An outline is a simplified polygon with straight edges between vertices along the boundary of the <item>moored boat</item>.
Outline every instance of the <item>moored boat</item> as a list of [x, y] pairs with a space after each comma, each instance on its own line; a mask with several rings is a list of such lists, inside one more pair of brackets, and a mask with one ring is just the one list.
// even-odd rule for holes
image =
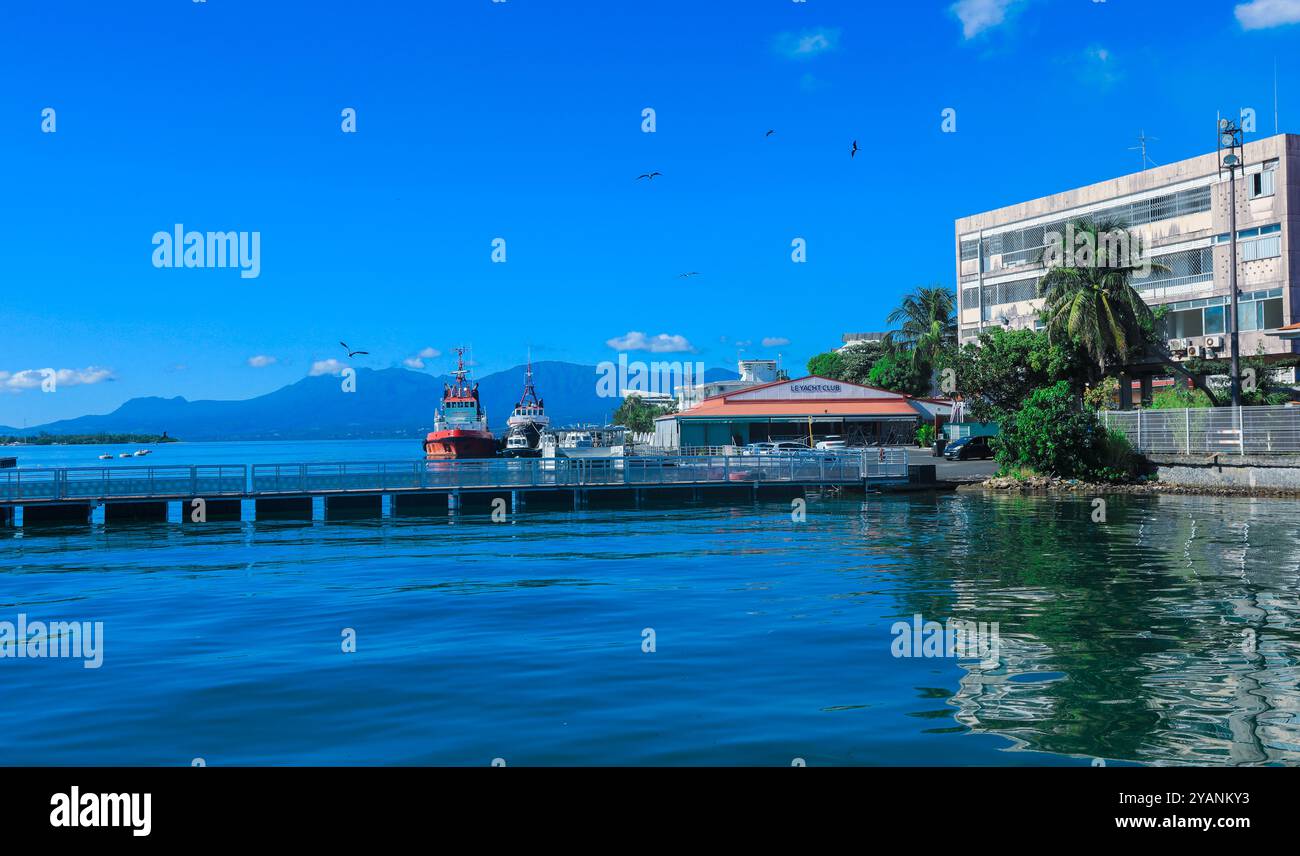
[[541, 455], [541, 439], [551, 420], [545, 413], [543, 401], [537, 396], [534, 386], [530, 360], [527, 365], [524, 389], [518, 402], [507, 421], [508, 431], [505, 443], [504, 454], [510, 457], [536, 457]]
[[627, 430], [624, 426], [613, 425], [600, 427], [583, 426], [548, 432], [542, 438], [543, 457], [553, 458], [557, 457], [591, 459], [610, 458], [623, 458], [627, 452], [626, 440]]
[[432, 460], [492, 458], [496, 456], [497, 440], [487, 427], [487, 414], [480, 401], [477, 382], [470, 386], [463, 358], [464, 349], [460, 347], [457, 351], [458, 363], [454, 383], [445, 386], [442, 402], [435, 419], [434, 430], [427, 434], [424, 446], [426, 457]]

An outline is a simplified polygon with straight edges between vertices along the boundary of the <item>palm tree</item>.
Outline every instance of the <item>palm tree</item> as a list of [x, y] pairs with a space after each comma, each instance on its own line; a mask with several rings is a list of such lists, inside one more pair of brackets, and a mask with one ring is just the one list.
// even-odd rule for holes
[[[1083, 220], [1072, 223], [1075, 235], [1087, 234], [1093, 256], [1092, 260], [1072, 258], [1069, 264], [1052, 265], [1038, 283], [1039, 295], [1045, 299], [1041, 314], [1051, 341], [1077, 343], [1093, 362], [1095, 370], [1089, 380], [1094, 382], [1127, 365], [1139, 354], [1150, 354], [1172, 371], [1186, 377], [1218, 407], [1217, 399], [1204, 383], [1175, 362], [1147, 333], [1157, 325], [1151, 310], [1132, 285], [1130, 280], [1138, 269], [1126, 239], [1122, 248], [1105, 237], [1127, 233], [1127, 225], [1117, 221], [1098, 222]], [[1163, 265], [1151, 263], [1152, 270], [1168, 271]]]
[[907, 356], [914, 371], [928, 376], [941, 354], [955, 348], [957, 340], [956, 299], [953, 291], [941, 285], [916, 287], [886, 318], [887, 323], [900, 326], [886, 335], [885, 342], [890, 350]]

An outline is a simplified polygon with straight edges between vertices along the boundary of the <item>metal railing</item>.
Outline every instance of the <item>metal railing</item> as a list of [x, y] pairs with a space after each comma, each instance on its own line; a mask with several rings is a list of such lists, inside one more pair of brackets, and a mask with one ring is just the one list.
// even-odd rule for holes
[[552, 458], [437, 461], [365, 462], [49, 469], [13, 469], [0, 471], [0, 502], [91, 501], [119, 499], [174, 500], [195, 497], [257, 497], [314, 494], [437, 490], [526, 489], [775, 482], [843, 484], [863, 480], [907, 480], [908, 462], [906, 449], [869, 449], [745, 456], [704, 455], [609, 458]]
[[198, 496], [213, 497], [245, 495], [247, 486], [247, 467], [243, 465], [201, 465], [191, 466], [103, 467], [0, 470], [0, 501], [39, 500], [88, 500], [141, 498], [158, 499], [181, 499]]
[[1124, 432], [1137, 452], [1188, 454], [1269, 454], [1300, 453], [1300, 407], [1277, 406], [1232, 407], [1167, 410], [1108, 411], [1102, 415], [1105, 426]]

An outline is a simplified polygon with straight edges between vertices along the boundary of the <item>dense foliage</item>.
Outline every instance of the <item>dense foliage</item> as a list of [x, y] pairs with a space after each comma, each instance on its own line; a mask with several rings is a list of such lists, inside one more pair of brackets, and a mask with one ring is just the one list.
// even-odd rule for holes
[[1132, 470], [1132, 452], [1122, 434], [1107, 431], [1099, 422], [1096, 413], [1081, 406], [1080, 400], [1065, 380], [1033, 391], [1020, 409], [1008, 415], [1002, 422], [999, 436], [996, 441], [996, 460], [1004, 470], [1028, 469], [1038, 473], [1070, 478], [1105, 480], [1128, 478]]
[[922, 365], [915, 365], [904, 355], [890, 353], [884, 355], [872, 365], [866, 381], [869, 385], [910, 395], [926, 395], [931, 387], [929, 371]]
[[967, 401], [971, 418], [984, 422], [999, 421], [1019, 407], [1035, 389], [1067, 380], [1073, 392], [1079, 392], [1082, 360], [1077, 350], [1066, 344], [1052, 342], [1046, 333], [1027, 329], [1016, 330], [996, 329], [980, 335], [978, 344], [969, 344], [960, 349], [953, 360], [957, 390]]
[[654, 404], [647, 402], [639, 396], [629, 395], [614, 413], [614, 422], [638, 433], [648, 433], [654, 431], [654, 421], [657, 417], [671, 413], [675, 413], [677, 409], [675, 404], [668, 403], [662, 404]]
[[808, 360], [807, 367], [808, 374], [836, 380], [842, 380], [843, 360], [841, 353], [834, 351], [816, 355]]

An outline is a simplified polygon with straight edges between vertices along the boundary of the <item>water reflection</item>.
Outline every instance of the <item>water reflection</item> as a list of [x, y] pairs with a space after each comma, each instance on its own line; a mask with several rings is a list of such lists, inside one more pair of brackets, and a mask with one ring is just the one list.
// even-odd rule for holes
[[[1298, 593], [1298, 502], [1188, 497], [1108, 497], [1107, 523], [1092, 523], [1091, 497], [1052, 499], [1042, 497], [963, 495], [865, 508], [863, 533], [883, 533], [871, 547], [897, 553], [915, 576], [902, 592], [901, 611], [1000, 622], [1002, 662], [994, 669], [967, 662], [951, 703], [966, 728], [1007, 736], [1019, 749], [1155, 763], [1246, 764], [1300, 762]], [[942, 535], [920, 537], [931, 526]]]

